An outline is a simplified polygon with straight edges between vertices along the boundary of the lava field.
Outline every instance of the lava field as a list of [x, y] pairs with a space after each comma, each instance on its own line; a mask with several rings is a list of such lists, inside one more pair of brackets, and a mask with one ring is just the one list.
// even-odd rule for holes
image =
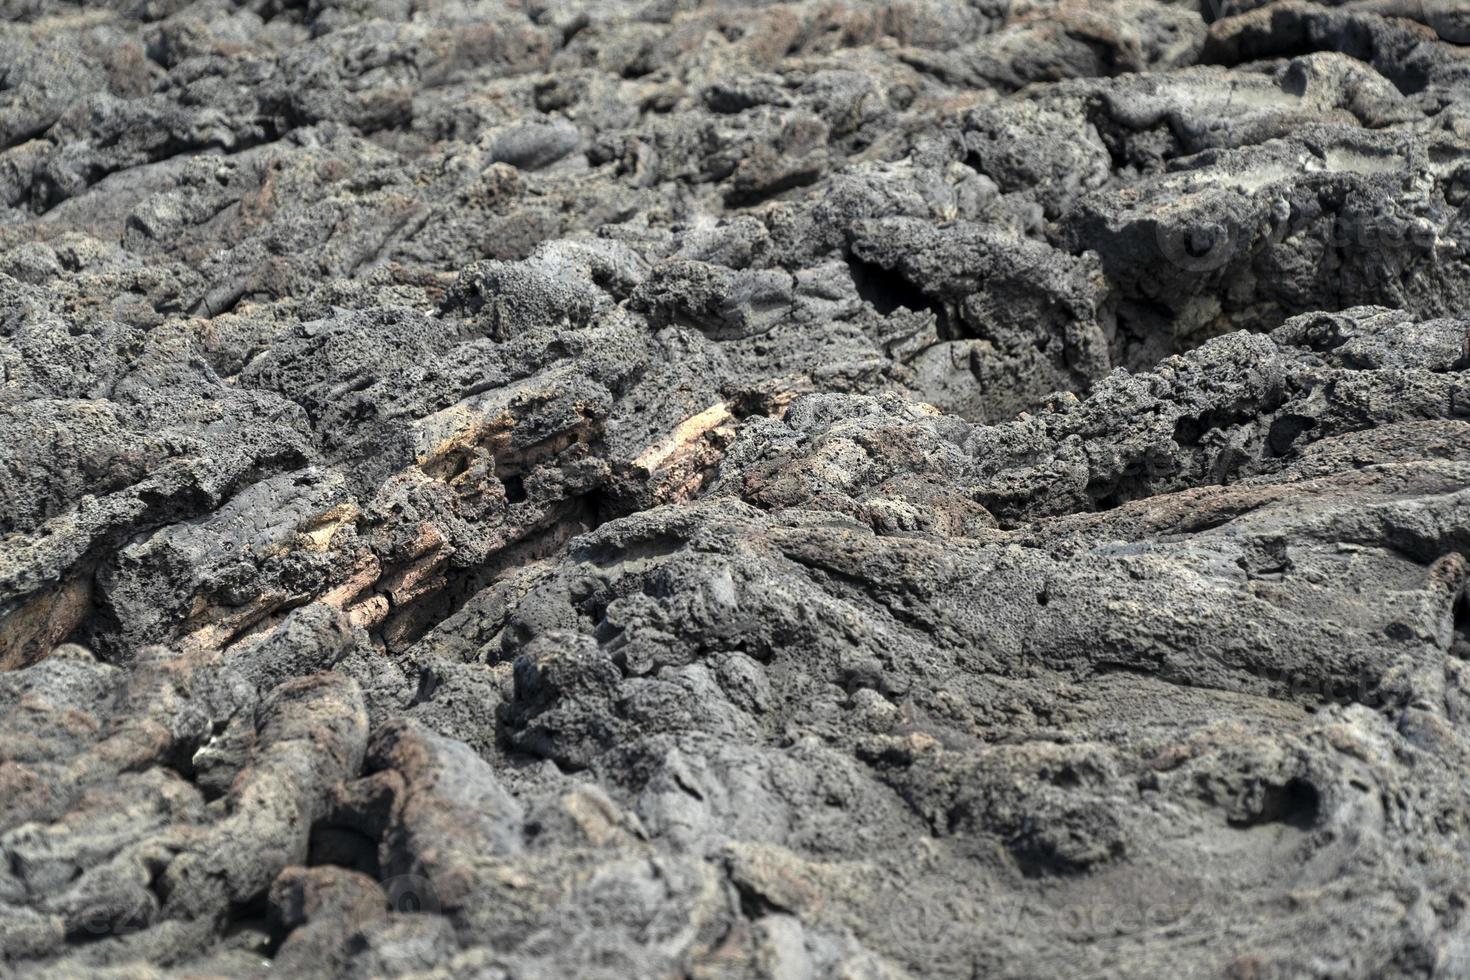
[[0, 0], [0, 976], [75, 978], [415, 977], [424, 980], [1470, 979], [1470, 1], [1434, 0]]

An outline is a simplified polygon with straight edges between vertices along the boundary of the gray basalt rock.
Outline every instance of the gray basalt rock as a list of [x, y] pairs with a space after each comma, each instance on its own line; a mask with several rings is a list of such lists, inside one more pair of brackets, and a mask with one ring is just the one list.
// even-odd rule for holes
[[0, 974], [19, 976], [632, 978], [1468, 977], [1470, 959], [1470, 21], [1455, 2], [1383, 0], [480, 2], [197, 0], [109, 4], [0, 0]]

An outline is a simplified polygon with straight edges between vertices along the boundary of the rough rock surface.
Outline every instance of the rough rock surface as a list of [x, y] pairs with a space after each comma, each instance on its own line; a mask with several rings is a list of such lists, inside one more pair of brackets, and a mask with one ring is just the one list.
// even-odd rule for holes
[[1470, 978], [1470, 14], [1458, 0], [447, 0], [0, 1], [0, 935], [0, 974], [51, 977], [256, 976], [783, 980], [1007, 977]]

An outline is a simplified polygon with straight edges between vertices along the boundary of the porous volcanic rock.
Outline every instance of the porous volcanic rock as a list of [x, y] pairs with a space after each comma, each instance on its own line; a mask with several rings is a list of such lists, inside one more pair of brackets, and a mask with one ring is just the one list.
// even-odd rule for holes
[[1470, 13], [1453, 0], [449, 0], [0, 1], [0, 775], [0, 972], [7, 976], [790, 980], [1002, 977], [1470, 978]]

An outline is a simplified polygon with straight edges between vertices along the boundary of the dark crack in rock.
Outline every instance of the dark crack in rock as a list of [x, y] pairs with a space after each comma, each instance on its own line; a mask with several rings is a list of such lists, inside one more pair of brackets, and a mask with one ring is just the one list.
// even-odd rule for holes
[[0, 810], [0, 972], [7, 976], [785, 980], [996, 977], [1470, 978], [1470, 12], [1455, 0], [796, 0], [0, 2]]

